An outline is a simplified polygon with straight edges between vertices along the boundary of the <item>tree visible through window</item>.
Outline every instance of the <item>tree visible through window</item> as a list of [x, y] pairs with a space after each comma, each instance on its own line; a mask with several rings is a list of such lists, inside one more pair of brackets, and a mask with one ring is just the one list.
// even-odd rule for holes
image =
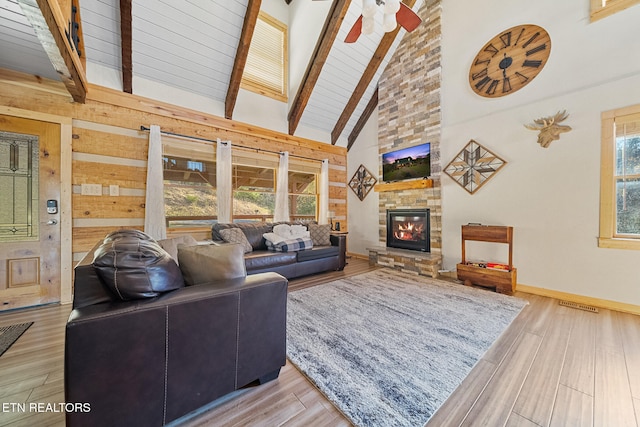
[[615, 177], [616, 187], [616, 236], [631, 235], [640, 238], [640, 132], [637, 126], [623, 122], [621, 130], [616, 129]]
[[600, 233], [599, 243], [601, 247], [628, 248], [640, 249], [640, 105], [603, 113], [602, 122], [601, 185]]
[[[164, 145], [164, 185], [165, 213], [169, 227], [209, 227], [218, 220], [218, 202], [215, 153], [210, 145], [180, 141]], [[273, 221], [276, 193], [276, 178], [279, 155], [250, 150], [238, 149], [232, 152], [232, 216], [234, 222], [253, 221]], [[291, 219], [316, 220], [318, 201], [317, 186], [318, 162], [299, 159], [292, 159], [289, 165], [289, 204]]]

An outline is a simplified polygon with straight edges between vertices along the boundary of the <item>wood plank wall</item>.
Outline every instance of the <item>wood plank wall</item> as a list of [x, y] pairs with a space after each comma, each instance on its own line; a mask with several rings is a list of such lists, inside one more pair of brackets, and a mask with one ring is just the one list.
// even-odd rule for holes
[[[107, 233], [118, 228], [144, 228], [146, 165], [148, 142], [148, 133], [140, 131], [140, 126], [158, 125], [165, 131], [211, 139], [221, 138], [246, 147], [283, 151], [315, 159], [329, 158], [329, 210], [333, 210], [344, 231], [348, 229], [346, 199], [347, 195], [346, 148], [292, 136], [179, 107], [92, 85], [88, 93], [86, 104], [75, 104], [62, 84], [37, 77], [0, 69], [0, 105], [69, 117], [73, 120], [72, 154], [72, 249], [74, 262], [79, 261], [89, 249]], [[103, 196], [80, 195], [82, 184], [101, 184]], [[109, 185], [119, 185], [119, 196], [109, 196]], [[208, 237], [201, 233], [197, 233], [196, 238]]]

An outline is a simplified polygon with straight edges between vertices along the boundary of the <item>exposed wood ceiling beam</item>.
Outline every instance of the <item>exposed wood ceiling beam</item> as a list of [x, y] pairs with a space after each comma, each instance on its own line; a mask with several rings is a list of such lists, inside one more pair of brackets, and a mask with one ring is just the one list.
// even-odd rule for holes
[[[335, 145], [339, 137], [369, 85], [378, 69], [392, 45], [397, 35], [401, 28], [398, 24], [396, 29], [385, 34], [369, 63], [355, 89], [338, 120], [331, 133], [331, 142]], [[415, 4], [415, 0], [406, 0], [402, 2], [410, 8]]]
[[243, 27], [238, 46], [232, 71], [225, 101], [225, 118], [232, 119], [233, 112], [239, 91], [241, 81], [248, 54], [251, 41], [258, 17], [262, 0], [249, 0], [244, 19]]
[[378, 87], [375, 91], [362, 114], [355, 125], [351, 133], [348, 138], [347, 152], [352, 146], [366, 123], [377, 106], [378, 104]]
[[77, 52], [70, 42], [65, 33], [68, 25], [58, 3], [54, 0], [18, 0], [19, 3], [50, 60], [54, 68], [58, 73], [68, 91], [76, 102], [84, 103], [86, 98], [87, 82], [84, 68]]
[[121, 58], [122, 66], [123, 92], [132, 93], [132, 77], [133, 73], [132, 64], [132, 4], [131, 0], [120, 0], [120, 21], [121, 43]]
[[350, 0], [334, 0], [309, 63], [289, 113], [288, 118], [289, 134], [293, 135], [297, 127], [327, 58], [351, 2]]

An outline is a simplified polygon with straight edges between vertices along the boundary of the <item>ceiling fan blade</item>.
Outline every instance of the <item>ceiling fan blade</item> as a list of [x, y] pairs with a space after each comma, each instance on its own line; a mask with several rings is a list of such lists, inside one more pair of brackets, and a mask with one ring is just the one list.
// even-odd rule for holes
[[363, 17], [364, 16], [360, 15], [345, 38], [345, 43], [354, 43], [359, 37], [362, 31], [362, 23]]
[[401, 25], [406, 31], [410, 32], [416, 29], [418, 25], [422, 22], [421, 18], [410, 8], [401, 2], [400, 4], [400, 8], [396, 15], [396, 19], [399, 25]]

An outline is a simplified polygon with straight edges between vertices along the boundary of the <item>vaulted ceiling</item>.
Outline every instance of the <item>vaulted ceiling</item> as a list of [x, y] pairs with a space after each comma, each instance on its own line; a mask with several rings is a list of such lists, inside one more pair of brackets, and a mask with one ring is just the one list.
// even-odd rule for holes
[[[136, 92], [131, 86], [132, 76], [205, 97], [225, 106], [225, 117], [232, 118], [244, 62], [261, 0], [186, 0], [178, 2], [167, 0], [80, 0], [80, 16], [86, 66], [110, 71], [122, 78], [122, 90]], [[294, 135], [299, 125], [331, 134], [330, 142], [350, 146], [377, 102], [377, 82], [405, 32], [400, 26], [395, 32], [383, 33], [380, 15], [375, 34], [360, 37], [356, 43], [349, 44], [342, 42], [362, 11], [361, 0], [333, 0], [329, 7], [313, 0], [264, 0], [284, 2], [291, 8], [298, 2], [311, 2], [306, 8], [318, 6], [326, 15], [310, 18], [325, 21], [316, 45], [308, 48], [313, 52], [305, 70], [288, 74], [302, 76], [301, 80], [289, 85], [299, 89], [289, 94], [288, 132]], [[61, 79], [41, 34], [35, 30], [28, 7], [36, 7], [36, 0], [0, 0], [0, 67], [54, 79]], [[38, 4], [66, 3], [71, 4], [73, 0], [38, 0]], [[423, 1], [405, 0], [416, 11]], [[297, 43], [290, 31], [290, 44]]]

